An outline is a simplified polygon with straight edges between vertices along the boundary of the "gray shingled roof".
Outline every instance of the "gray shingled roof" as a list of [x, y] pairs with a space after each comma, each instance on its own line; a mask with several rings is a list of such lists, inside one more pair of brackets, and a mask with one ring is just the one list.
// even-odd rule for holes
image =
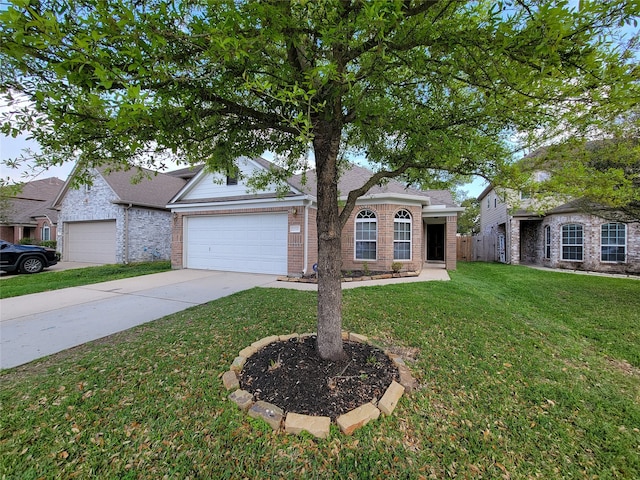
[[[429, 197], [432, 205], [444, 205], [448, 207], [453, 207], [457, 206], [454, 202], [450, 191], [444, 190], [421, 190], [406, 186], [399, 181], [391, 179], [386, 184], [373, 186], [366, 194], [402, 194]], [[345, 196], [351, 191], [361, 187], [373, 175], [372, 171], [358, 165], [352, 164], [350, 168], [342, 173], [338, 185], [339, 194]], [[315, 170], [311, 170], [306, 173], [306, 184], [302, 184], [303, 175], [301, 174], [292, 177], [289, 183], [297, 189], [310, 195], [316, 196], [317, 180]]]
[[35, 218], [39, 217], [46, 216], [55, 224], [57, 221], [57, 211], [51, 208], [53, 201], [63, 186], [64, 181], [56, 177], [44, 178], [46, 179], [37, 180], [23, 184], [21, 191], [14, 197], [10, 197], [6, 202], [3, 214], [6, 225], [35, 224]]
[[165, 173], [154, 172], [150, 170], [142, 169], [147, 174], [137, 183], [132, 183], [132, 179], [140, 172], [136, 169], [131, 169], [126, 171], [115, 171], [107, 174], [105, 170], [101, 170], [101, 174], [117, 195], [120, 203], [129, 203], [142, 206], [165, 208], [168, 203], [187, 182], [187, 180], [183, 178]]

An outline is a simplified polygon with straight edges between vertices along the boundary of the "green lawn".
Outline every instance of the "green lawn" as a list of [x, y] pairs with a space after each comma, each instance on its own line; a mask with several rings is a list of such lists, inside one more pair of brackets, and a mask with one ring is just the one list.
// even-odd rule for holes
[[171, 269], [170, 262], [165, 261], [157, 262], [133, 263], [125, 265], [116, 264], [59, 271], [46, 271], [36, 274], [9, 275], [5, 278], [0, 279], [0, 299], [40, 292], [90, 284], [166, 271]]
[[219, 378], [242, 348], [265, 335], [315, 331], [315, 293], [280, 289], [251, 289], [44, 360], [1, 373], [0, 478], [228, 479], [317, 478], [471, 478], [581, 478], [640, 478], [640, 281], [556, 273], [504, 265], [475, 263], [459, 265], [450, 282], [415, 283], [348, 290], [344, 291], [344, 328], [371, 336], [379, 345], [401, 349], [412, 359], [408, 363], [421, 388], [414, 395], [403, 397], [393, 415], [371, 423], [347, 438], [334, 427], [328, 440], [273, 433], [269, 427], [240, 413], [228, 400]]

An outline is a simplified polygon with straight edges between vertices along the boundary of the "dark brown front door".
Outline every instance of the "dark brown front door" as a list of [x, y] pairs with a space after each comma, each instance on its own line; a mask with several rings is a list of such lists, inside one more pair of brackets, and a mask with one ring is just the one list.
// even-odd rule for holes
[[427, 261], [445, 261], [445, 224], [434, 224], [432, 225], [427, 225]]

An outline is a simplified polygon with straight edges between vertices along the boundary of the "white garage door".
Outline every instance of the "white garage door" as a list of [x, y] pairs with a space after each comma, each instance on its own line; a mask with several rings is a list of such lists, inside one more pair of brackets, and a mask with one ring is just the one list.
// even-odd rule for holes
[[253, 214], [248, 215], [214, 216], [195, 216], [186, 218], [185, 233], [185, 268], [257, 273], [280, 274], [287, 274], [287, 233], [288, 223], [286, 214]]
[[88, 222], [66, 223], [65, 228], [64, 250], [65, 260], [69, 261], [93, 263], [110, 264], [116, 263], [116, 222], [115, 221]]

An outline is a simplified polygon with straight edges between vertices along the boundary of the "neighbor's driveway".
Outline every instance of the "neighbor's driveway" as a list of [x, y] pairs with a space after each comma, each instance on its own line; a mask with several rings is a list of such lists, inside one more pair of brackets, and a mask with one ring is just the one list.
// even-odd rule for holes
[[170, 314], [257, 286], [264, 286], [276, 282], [277, 276], [240, 273], [183, 269], [95, 284], [9, 298], [0, 300], [0, 368], [10, 368], [162, 317]]

